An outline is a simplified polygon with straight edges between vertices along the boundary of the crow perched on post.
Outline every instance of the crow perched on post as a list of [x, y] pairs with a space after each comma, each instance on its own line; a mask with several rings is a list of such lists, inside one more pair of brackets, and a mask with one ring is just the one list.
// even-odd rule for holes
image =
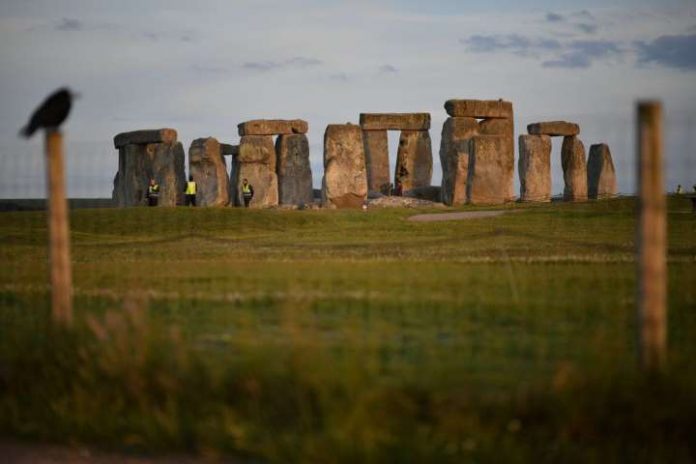
[[65, 120], [70, 112], [72, 100], [78, 96], [67, 88], [60, 88], [47, 98], [37, 110], [32, 115], [27, 125], [19, 131], [21, 135], [27, 138], [31, 137], [38, 128], [54, 129], [60, 126]]

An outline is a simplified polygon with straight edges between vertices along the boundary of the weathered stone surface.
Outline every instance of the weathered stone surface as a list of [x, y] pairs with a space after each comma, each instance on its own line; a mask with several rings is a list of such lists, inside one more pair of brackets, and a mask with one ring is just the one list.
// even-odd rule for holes
[[189, 150], [189, 173], [196, 183], [197, 191], [196, 198], [198, 206], [226, 206], [229, 202], [229, 181], [226, 164], [218, 141], [213, 137], [195, 139], [192, 143]]
[[400, 137], [395, 170], [395, 185], [400, 181], [404, 192], [415, 188], [431, 186], [432, 177], [432, 166], [433, 162], [432, 155], [431, 139], [428, 131], [402, 131]]
[[566, 136], [574, 136], [580, 133], [579, 125], [574, 123], [563, 121], [551, 121], [547, 122], [541, 122], [529, 124], [527, 127], [528, 133], [532, 135]]
[[[512, 111], [510, 117], [503, 119], [498, 118], [494, 119], [484, 119], [479, 124], [479, 133], [482, 135], [497, 135], [504, 136], [504, 140], [503, 149], [505, 153], [506, 159], [512, 159], [514, 165], [514, 125]], [[514, 184], [510, 184], [506, 200], [511, 201], [515, 199]]]
[[589, 198], [594, 199], [608, 198], [617, 195], [617, 185], [616, 176], [611, 153], [607, 144], [595, 144], [590, 147], [589, 157], [587, 165], [588, 193]]
[[324, 175], [322, 185], [322, 202], [324, 206], [342, 208], [360, 208], [366, 200], [368, 191], [363, 138], [360, 126], [350, 124], [342, 125], [327, 125], [324, 140]]
[[360, 125], [364, 131], [371, 131], [375, 130], [379, 131], [388, 130], [429, 130], [430, 126], [431, 118], [429, 113], [360, 113]]
[[519, 151], [518, 170], [520, 181], [520, 200], [531, 202], [547, 202], [551, 200], [551, 188], [552, 190], [550, 161], [552, 146], [550, 137], [546, 135], [519, 135]]
[[230, 177], [230, 196], [235, 206], [243, 206], [242, 191], [242, 182], [245, 177], [254, 189], [254, 195], [249, 207], [261, 207], [274, 206], [278, 204], [278, 181], [276, 171], [276, 155], [272, 136], [251, 135], [241, 137], [238, 154], [233, 161], [233, 167]]
[[313, 202], [312, 185], [312, 175], [309, 158], [309, 144], [305, 134], [287, 134], [278, 136], [276, 144], [278, 186], [279, 204], [284, 205], [290, 204], [299, 205], [305, 205]]
[[486, 118], [510, 118], [512, 115], [512, 103], [504, 100], [482, 100], [460, 99], [452, 99], [447, 101], [444, 106], [448, 115], [453, 117]]
[[175, 206], [182, 203], [185, 180], [184, 157], [184, 150], [181, 143], [136, 144], [126, 144], [119, 149], [119, 169], [114, 180], [114, 186], [112, 197], [115, 205], [121, 207], [146, 205], [146, 195], [150, 179], [154, 178], [160, 186], [158, 206]]
[[497, 204], [504, 203], [508, 198], [510, 186], [513, 182], [514, 160], [505, 149], [506, 136], [498, 135], [479, 135], [470, 139], [467, 190], [467, 201], [472, 204]]
[[146, 130], [142, 130], [120, 133], [114, 137], [114, 146], [117, 149], [129, 144], [140, 144], [161, 143], [172, 144], [177, 141], [177, 134], [176, 130], [168, 128], [161, 128], [163, 129]]
[[585, 151], [583, 143], [575, 136], [568, 136], [563, 138], [562, 153], [562, 166], [564, 174], [564, 200], [569, 201], [582, 201], [587, 200], [587, 173]]
[[386, 130], [380, 131], [364, 131], [363, 136], [368, 186], [369, 191], [380, 192], [387, 190], [390, 182], [388, 142], [388, 138]]
[[466, 203], [466, 186], [468, 174], [469, 150], [469, 139], [478, 134], [479, 127], [475, 118], [448, 118], [443, 125], [441, 137], [441, 144], [439, 153], [442, 169], [441, 200], [448, 205], [460, 205]]
[[239, 147], [238, 153], [236, 157], [241, 163], [258, 163], [268, 165], [270, 170], [276, 172], [276, 158], [275, 147], [273, 141], [273, 137], [269, 135], [248, 135], [241, 137]]
[[242, 182], [245, 177], [253, 188], [254, 194], [249, 206], [253, 208], [260, 208], [278, 205], [278, 182], [276, 173], [269, 170], [267, 165], [256, 163], [241, 163], [235, 159], [233, 171], [234, 180], [232, 185], [234, 186], [234, 202], [235, 206], [243, 206], [242, 191]]
[[239, 145], [226, 144], [222, 143], [220, 145], [220, 151], [223, 156], [237, 156], [239, 152]]
[[238, 125], [238, 132], [240, 136], [251, 135], [271, 135], [290, 134], [297, 133], [304, 134], [308, 132], [308, 123], [302, 119], [286, 120], [277, 119], [273, 120], [265, 120], [254, 120], [243, 122]]

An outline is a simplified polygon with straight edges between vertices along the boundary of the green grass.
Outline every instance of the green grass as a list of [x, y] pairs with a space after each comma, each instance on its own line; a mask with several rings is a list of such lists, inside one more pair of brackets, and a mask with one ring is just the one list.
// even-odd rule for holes
[[193, 451], [206, 456], [238, 455], [284, 462], [689, 462], [696, 458], [690, 435], [696, 424], [696, 233], [696, 218], [685, 200], [669, 200], [669, 364], [663, 376], [645, 378], [638, 372], [635, 359], [635, 203], [631, 198], [581, 204], [509, 205], [513, 213], [477, 220], [425, 223], [407, 222], [415, 210], [317, 211], [157, 208], [75, 210], [71, 214], [77, 328], [68, 333], [52, 329], [49, 321], [45, 214], [36, 211], [0, 214], [0, 411], [0, 431], [8, 436], [64, 442], [86, 442], [109, 448], [143, 451]]

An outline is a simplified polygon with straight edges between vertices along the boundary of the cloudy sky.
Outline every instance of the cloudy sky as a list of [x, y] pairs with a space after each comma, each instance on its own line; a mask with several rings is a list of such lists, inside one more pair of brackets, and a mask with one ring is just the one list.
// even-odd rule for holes
[[[36, 105], [57, 86], [68, 85], [82, 94], [66, 126], [70, 196], [109, 197], [118, 159], [111, 140], [117, 132], [146, 128], [175, 127], [186, 149], [195, 137], [213, 136], [226, 143], [237, 143], [236, 123], [255, 118], [302, 118], [308, 120], [315, 187], [320, 185], [323, 131], [328, 123], [358, 122], [359, 112], [431, 112], [435, 184], [441, 180], [438, 153], [445, 102], [448, 98], [503, 98], [513, 101], [518, 135], [533, 121], [563, 119], [580, 123], [584, 144], [609, 143], [615, 159], [621, 192], [634, 191], [634, 108], [637, 98], [659, 98], [664, 102], [666, 117], [667, 180], [671, 190], [678, 182], [689, 186], [696, 182], [696, 0], [527, 0], [454, 1], [386, 0], [382, 1], [278, 0], [119, 0], [1, 0], [0, 15], [0, 198], [43, 196], [43, 167], [40, 136], [27, 143], [16, 135]], [[560, 140], [554, 146], [554, 193], [561, 193]], [[398, 133], [390, 137], [392, 166]]]

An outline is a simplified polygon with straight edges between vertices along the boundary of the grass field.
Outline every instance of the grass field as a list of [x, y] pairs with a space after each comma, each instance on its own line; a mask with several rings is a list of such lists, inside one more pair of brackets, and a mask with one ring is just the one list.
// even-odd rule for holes
[[626, 198], [585, 204], [510, 205], [502, 217], [417, 224], [406, 220], [415, 210], [323, 211], [157, 208], [75, 210], [71, 215], [77, 325], [70, 333], [51, 328], [49, 321], [45, 214], [41, 212], [0, 213], [0, 431], [4, 436], [62, 443], [87, 443], [126, 451], [183, 451], [210, 457], [235, 456], [282, 462], [685, 462], [696, 460], [693, 435], [696, 425], [696, 218], [685, 199], [669, 199], [669, 366], [662, 376], [646, 378], [637, 373], [635, 357], [635, 201]]

